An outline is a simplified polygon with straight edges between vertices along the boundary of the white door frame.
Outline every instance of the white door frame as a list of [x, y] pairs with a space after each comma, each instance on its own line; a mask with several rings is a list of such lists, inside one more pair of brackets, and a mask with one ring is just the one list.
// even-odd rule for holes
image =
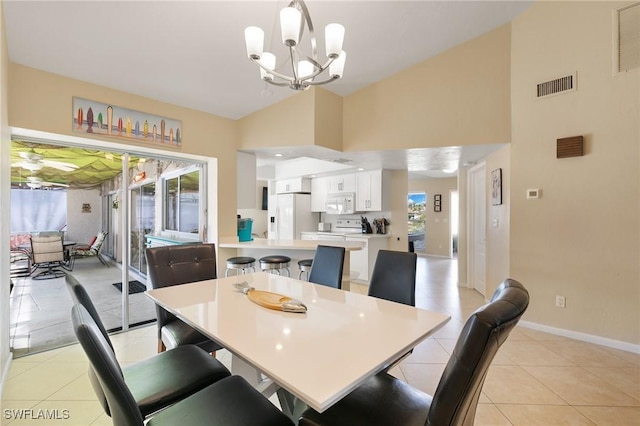
[[468, 213], [467, 217], [468, 223], [468, 284], [469, 288], [474, 288], [484, 296], [486, 292], [486, 198], [487, 194], [486, 187], [486, 163], [484, 161], [468, 170], [468, 192]]

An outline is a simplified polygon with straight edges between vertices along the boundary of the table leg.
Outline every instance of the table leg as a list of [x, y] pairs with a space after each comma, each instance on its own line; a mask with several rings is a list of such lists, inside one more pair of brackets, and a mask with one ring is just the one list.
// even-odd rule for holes
[[289, 417], [295, 422], [297, 422], [301, 415], [308, 407], [305, 403], [295, 396], [281, 387], [277, 391], [278, 400], [279, 400], [282, 412]]
[[292, 394], [279, 386], [269, 378], [264, 378], [260, 371], [259, 371], [251, 365], [247, 363], [239, 357], [232, 355], [231, 370], [232, 374], [241, 376], [247, 380], [251, 385], [267, 398], [271, 397], [276, 392], [280, 403], [282, 412], [296, 422], [301, 414], [308, 406]]

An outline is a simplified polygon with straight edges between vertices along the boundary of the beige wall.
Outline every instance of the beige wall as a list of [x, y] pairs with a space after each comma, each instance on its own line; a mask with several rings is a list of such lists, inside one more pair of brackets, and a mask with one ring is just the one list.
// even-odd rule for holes
[[392, 170], [390, 173], [390, 189], [389, 193], [391, 197], [390, 224], [390, 237], [388, 241], [388, 249], [398, 251], [408, 251], [408, 245], [407, 205], [408, 183], [408, 172], [404, 170]]
[[[0, 284], [0, 334], [0, 402], [2, 397], [3, 384], [7, 378], [11, 357], [9, 343], [10, 317], [8, 284], [10, 280], [9, 246], [8, 242], [10, 238], [10, 209], [6, 208], [0, 209]], [[0, 2], [0, 142], [0, 182], [10, 182], [10, 133], [8, 123], [8, 104], [7, 100], [8, 80], [8, 64], [9, 64], [5, 33], [3, 11], [3, 2]], [[0, 200], [10, 200], [10, 184], [0, 185]]]
[[343, 145], [342, 141], [343, 133], [343, 98], [328, 91], [321, 88], [315, 88], [315, 111], [314, 123], [315, 129], [314, 144], [323, 147], [339, 151], [342, 151]]
[[[71, 131], [71, 106], [73, 96], [81, 97], [149, 113], [181, 120], [184, 129], [181, 148], [173, 148], [127, 140], [123, 146], [137, 145], [149, 148], [162, 149], [173, 152], [226, 159], [235, 159], [238, 122], [194, 110], [176, 106], [64, 77], [16, 64], [11, 64], [9, 70], [10, 83], [9, 100], [9, 122], [11, 126], [65, 135], [82, 136]], [[221, 237], [236, 236], [236, 161], [220, 161], [218, 165], [218, 175], [224, 177], [224, 182], [218, 182], [218, 232]], [[100, 138], [117, 143], [123, 143], [120, 139]]]
[[249, 115], [239, 120], [240, 128], [238, 149], [250, 149], [270, 147], [281, 147], [313, 145], [315, 136], [314, 131], [315, 89], [310, 89], [292, 96], [276, 104]]
[[296, 94], [276, 104], [249, 115], [239, 120], [240, 128], [239, 149], [250, 149], [272, 147], [313, 146], [311, 145], [342, 151], [343, 115], [342, 97], [318, 87], [314, 87]]
[[[425, 221], [426, 231], [425, 241], [426, 247], [425, 254], [450, 257], [450, 241], [451, 225], [450, 216], [451, 212], [450, 195], [450, 191], [457, 191], [457, 177], [450, 178], [431, 178], [413, 179], [409, 180], [409, 192], [423, 192], [427, 194], [426, 213], [426, 217]], [[435, 213], [433, 203], [435, 194], [441, 194], [441, 211]]]
[[[638, 69], [619, 75], [612, 74], [613, 42], [613, 9], [625, 6], [631, 2], [539, 2], [512, 22], [512, 68], [513, 138], [511, 152], [511, 242], [510, 253], [511, 275], [525, 284], [531, 292], [532, 302], [525, 319], [537, 323], [640, 345], [639, 197], [640, 79]], [[577, 71], [577, 91], [543, 99], [535, 100], [535, 83]], [[581, 158], [555, 159], [556, 139], [583, 134], [586, 142], [586, 155]], [[537, 200], [527, 200], [524, 192], [529, 188], [541, 188], [543, 197]], [[554, 307], [555, 295], [566, 296], [566, 309]]]
[[510, 26], [506, 25], [488, 33], [348, 96], [344, 100], [344, 136], [343, 145], [345, 151], [357, 151], [482, 144], [505, 143], [511, 141], [510, 78]]
[[503, 280], [510, 277], [509, 259], [510, 239], [510, 221], [511, 187], [510, 183], [511, 175], [511, 165], [510, 158], [511, 146], [507, 145], [489, 156], [485, 159], [486, 169], [487, 194], [491, 194], [492, 188], [492, 171], [501, 169], [502, 177], [502, 205], [492, 205], [491, 197], [488, 197], [487, 207], [486, 250], [487, 257], [486, 274], [486, 295], [488, 299]]

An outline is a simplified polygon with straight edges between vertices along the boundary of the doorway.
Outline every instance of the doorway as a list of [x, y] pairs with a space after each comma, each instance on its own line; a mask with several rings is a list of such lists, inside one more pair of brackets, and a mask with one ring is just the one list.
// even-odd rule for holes
[[468, 170], [468, 179], [469, 239], [469, 280], [470, 287], [475, 289], [484, 296], [486, 289], [486, 184], [486, 166], [484, 162]]
[[[94, 190], [66, 188], [60, 191], [75, 193], [70, 198], [68, 222], [79, 236], [74, 238], [79, 243], [87, 243], [91, 238], [80, 231], [95, 233], [100, 230], [109, 231], [101, 252], [109, 261], [111, 267], [104, 266], [96, 258], [78, 259], [71, 274], [86, 287], [109, 331], [126, 330], [133, 324], [143, 324], [155, 319], [155, 305], [142, 293], [124, 294], [114, 285], [139, 280], [144, 285], [146, 273], [146, 264], [144, 254], [144, 234], [156, 231], [163, 221], [155, 216], [162, 213], [162, 209], [155, 206], [156, 184], [151, 177], [149, 181], [133, 179], [134, 183], [127, 188], [126, 179], [115, 180], [112, 186]], [[10, 326], [10, 344], [15, 356], [38, 352], [67, 344], [75, 341], [69, 315], [72, 302], [67, 290], [64, 278], [51, 280], [47, 285], [32, 286], [27, 277], [21, 282], [16, 282], [11, 297], [12, 320]], [[139, 153], [131, 152], [131, 148], [111, 143], [64, 136], [47, 134], [42, 137], [25, 136], [34, 152], [39, 144], [54, 146], [60, 153], [66, 149], [79, 149], [87, 152], [101, 150], [102, 158], [143, 156], [163, 161], [167, 169], [153, 167], [161, 177], [161, 170], [174, 170], [182, 164], [197, 165], [203, 170], [213, 166], [213, 174], [215, 180], [215, 159], [180, 154], [170, 157], [160, 151], [141, 147]], [[29, 312], [34, 297], [46, 298], [45, 303], [39, 303], [39, 312], [49, 316], [38, 319], [33, 311]], [[35, 289], [46, 289], [49, 293], [36, 295], [30, 292]], [[207, 227], [209, 218], [203, 214], [201, 224], [203, 228]], [[202, 198], [206, 207], [207, 194], [203, 187]], [[126, 200], [122, 197], [128, 190], [131, 194]], [[19, 318], [18, 311], [23, 311], [26, 316]], [[77, 222], [88, 219], [88, 224]], [[14, 135], [15, 139], [20, 140], [21, 135]], [[129, 173], [130, 178], [136, 177]]]

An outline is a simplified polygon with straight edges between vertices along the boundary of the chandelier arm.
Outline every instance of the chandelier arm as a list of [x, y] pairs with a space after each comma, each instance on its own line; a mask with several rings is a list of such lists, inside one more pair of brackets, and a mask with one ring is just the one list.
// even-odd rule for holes
[[294, 56], [297, 52], [293, 46], [289, 47], [290, 60], [293, 76], [293, 81], [297, 81], [298, 79], [298, 72], [296, 68], [297, 61], [296, 61]]
[[272, 85], [282, 87], [286, 87], [290, 86], [291, 83], [287, 82], [276, 82], [272, 80], [267, 79], [263, 79], [263, 81]]
[[319, 63], [308, 57], [305, 58], [309, 60], [319, 69], [312, 74], [307, 77], [304, 78], [304, 80], [310, 79], [316, 77], [327, 69], [328, 69], [331, 64], [332, 63], [333, 63], [336, 58], [329, 58], [327, 61], [324, 65], [320, 65]]
[[[260, 67], [270, 74], [271, 74], [277, 77], [286, 81], [291, 82], [295, 81], [294, 79], [290, 77], [273, 70], [267, 68], [260, 63], [259, 59], [249, 58]], [[263, 81], [267, 81], [269, 80], [265, 80]]]
[[[317, 62], [317, 45], [314, 31], [314, 27], [307, 7], [303, 0], [296, 1], [302, 11], [302, 12], [308, 28], [312, 52], [313, 62]], [[304, 29], [304, 25], [301, 25], [299, 36], [299, 40], [302, 40], [302, 37]]]
[[331, 82], [336, 80], [340, 78], [339, 76], [335, 75], [333, 77], [332, 75], [329, 79], [322, 81], [318, 82], [314, 81], [304, 81], [304, 83], [312, 86], [323, 85]]

